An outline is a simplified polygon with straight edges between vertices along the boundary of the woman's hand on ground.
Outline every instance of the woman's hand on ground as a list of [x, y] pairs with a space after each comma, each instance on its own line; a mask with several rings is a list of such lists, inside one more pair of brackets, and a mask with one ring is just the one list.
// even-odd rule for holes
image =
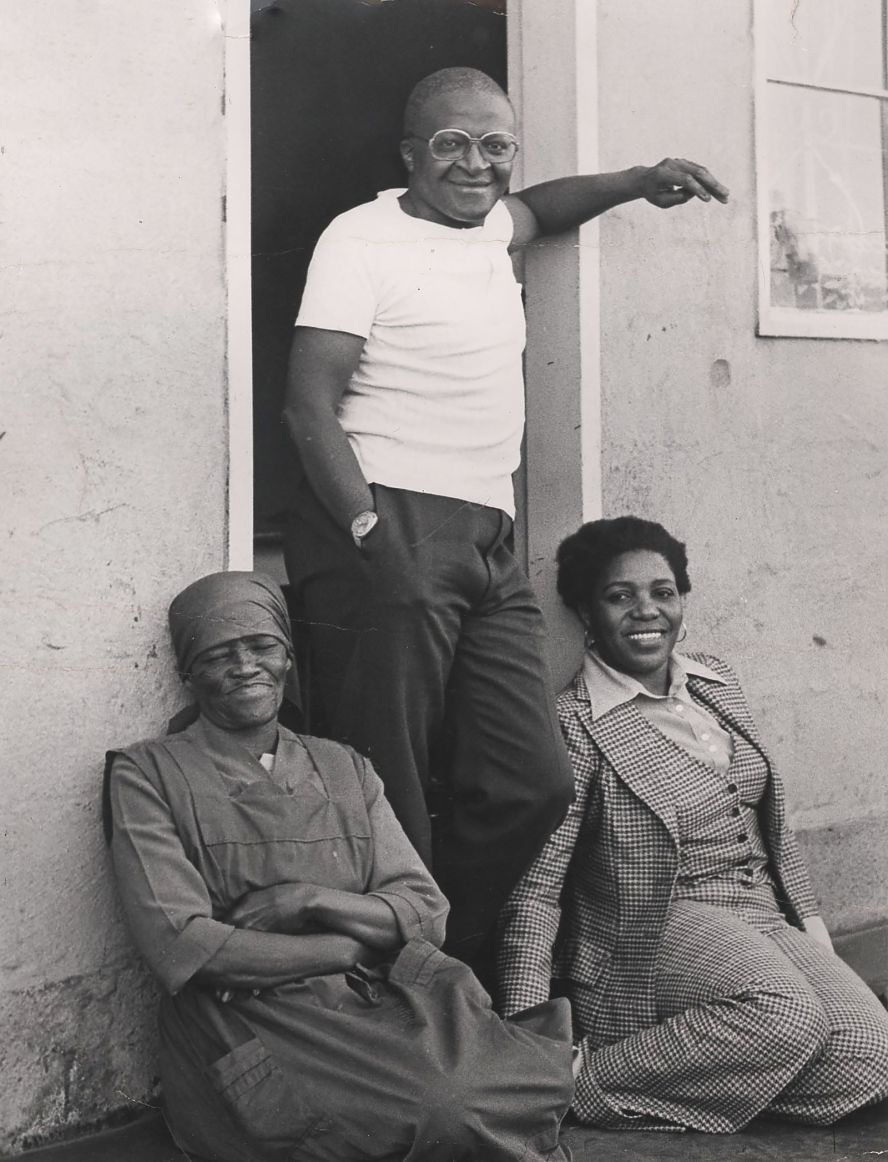
[[813, 915], [805, 918], [802, 922], [803, 930], [820, 944], [830, 951], [834, 951], [832, 942], [825, 924], [821, 916], [817, 915]]

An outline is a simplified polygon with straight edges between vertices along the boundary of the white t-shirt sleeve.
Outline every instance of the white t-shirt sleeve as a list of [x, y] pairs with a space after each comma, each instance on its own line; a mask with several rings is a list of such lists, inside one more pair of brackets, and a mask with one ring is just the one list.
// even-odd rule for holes
[[369, 263], [369, 243], [343, 230], [335, 220], [320, 237], [311, 261], [296, 325], [350, 333], [366, 338], [369, 334], [377, 307], [377, 295]]
[[504, 201], [500, 200], [492, 209], [485, 222], [485, 229], [491, 238], [504, 243], [507, 247], [512, 241], [515, 223]]

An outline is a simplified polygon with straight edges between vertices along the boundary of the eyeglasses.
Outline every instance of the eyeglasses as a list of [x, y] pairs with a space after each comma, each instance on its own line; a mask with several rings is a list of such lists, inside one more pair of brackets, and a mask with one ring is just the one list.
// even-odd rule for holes
[[[479, 137], [473, 137], [463, 129], [447, 128], [435, 132], [427, 142], [432, 157], [439, 161], [455, 162], [465, 157], [473, 144], [477, 144], [482, 158], [490, 164], [495, 164], [511, 161], [518, 151], [519, 143], [516, 137], [510, 133], [499, 131], [488, 132]], [[417, 140], [426, 140], [415, 135], [411, 135]]]

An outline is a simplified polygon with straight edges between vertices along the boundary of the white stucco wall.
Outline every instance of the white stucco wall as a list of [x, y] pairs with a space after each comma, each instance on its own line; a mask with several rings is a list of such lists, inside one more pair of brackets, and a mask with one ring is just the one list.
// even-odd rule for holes
[[99, 796], [104, 749], [158, 731], [178, 701], [162, 619], [169, 597], [196, 574], [224, 566], [227, 474], [225, 278], [222, 199], [225, 192], [223, 41], [218, 0], [56, 0], [52, 5], [0, 4], [0, 181], [2, 381], [0, 404], [0, 663], [3, 672], [2, 725], [3, 844], [0, 848], [0, 1150], [18, 1148], [150, 1097], [153, 1080], [153, 995], [121, 925], [102, 839]]
[[[121, 926], [101, 834], [99, 792], [104, 748], [157, 731], [179, 700], [162, 623], [167, 600], [184, 582], [226, 561], [226, 299], [222, 209], [226, 178], [223, 45], [218, 0], [57, 0], [51, 5], [0, 3], [0, 362], [0, 656], [5, 680], [0, 717], [0, 765], [4, 810], [0, 865], [0, 1151], [17, 1149], [151, 1098], [154, 994]], [[751, 0], [599, 0], [597, 46], [600, 165], [614, 169], [669, 152], [702, 160], [733, 187], [730, 208], [694, 206], [667, 214], [634, 204], [601, 221], [602, 494], [607, 514], [631, 511], [661, 519], [690, 544], [693, 584], [690, 643], [734, 660], [786, 779], [829, 920], [841, 929], [885, 915], [885, 671], [887, 344], [756, 339]], [[528, 55], [526, 70], [566, 66], [542, 37]]]
[[[594, 221], [559, 236], [542, 238], [519, 253], [516, 265], [524, 290], [527, 337], [524, 364], [526, 391], [526, 429], [521, 468], [516, 479], [517, 508], [516, 541], [546, 618], [548, 659], [555, 686], [562, 687], [575, 673], [580, 653], [576, 620], [557, 597], [554, 562], [557, 545], [583, 521], [601, 514], [598, 222]], [[508, 90], [518, 117], [521, 146], [513, 172], [512, 188], [518, 190], [560, 176], [598, 172], [598, 71], [589, 65], [597, 56], [597, 3], [593, 0], [510, 0], [508, 8]]]
[[788, 785], [794, 823], [803, 835], [827, 918], [839, 930], [885, 916], [888, 863], [883, 851], [888, 811], [885, 774], [888, 685], [888, 472], [888, 343], [755, 338], [756, 236], [753, 152], [753, 55], [751, 0], [714, 4], [709, 0], [602, 0], [599, 6], [600, 158], [603, 170], [653, 162], [668, 153], [701, 161], [732, 188], [730, 206], [696, 204], [666, 213], [638, 203], [608, 214], [601, 223], [603, 491], [606, 515], [632, 512], [659, 520], [688, 542], [693, 588], [689, 606], [690, 646], [722, 654], [735, 664]]

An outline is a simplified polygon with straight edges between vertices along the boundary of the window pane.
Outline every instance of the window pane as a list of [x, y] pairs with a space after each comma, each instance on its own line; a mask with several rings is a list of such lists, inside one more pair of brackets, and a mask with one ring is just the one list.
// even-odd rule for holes
[[774, 84], [768, 86], [767, 137], [770, 218], [771, 306], [809, 310], [882, 311], [888, 308], [888, 280], [886, 276], [885, 194], [882, 161], [882, 104], [878, 99], [832, 94]]
[[761, 6], [764, 16], [764, 37], [760, 49], [764, 51], [768, 76], [841, 86], [872, 88], [886, 88], [884, 69], [884, 33], [882, 15], [883, 0], [765, 0]]

